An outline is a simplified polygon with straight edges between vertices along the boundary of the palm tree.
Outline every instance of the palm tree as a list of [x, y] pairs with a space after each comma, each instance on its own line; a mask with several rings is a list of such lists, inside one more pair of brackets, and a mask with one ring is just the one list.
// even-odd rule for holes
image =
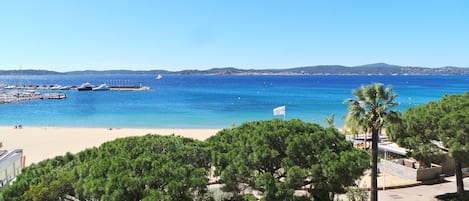
[[353, 116], [349, 115], [345, 116], [344, 133], [346, 133], [346, 135], [349, 131], [355, 141], [359, 134], [361, 132], [365, 134], [364, 139], [364, 147], [362, 148], [368, 149], [367, 142], [367, 136], [369, 128], [366, 125], [362, 124], [361, 123], [361, 119], [356, 119], [351, 117]]
[[327, 124], [329, 128], [335, 128], [334, 117], [335, 119], [335, 115], [336, 114], [332, 113], [330, 118], [326, 117], [324, 119], [325, 123]]
[[356, 99], [347, 99], [345, 102], [349, 103], [348, 109], [349, 111], [346, 118], [347, 124], [356, 128], [367, 128], [372, 134], [372, 143], [371, 150], [372, 154], [371, 169], [371, 192], [370, 199], [373, 201], [377, 201], [377, 175], [378, 143], [379, 133], [386, 123], [394, 123], [397, 119], [397, 111], [389, 111], [389, 109], [399, 104], [394, 101], [398, 94], [394, 94], [391, 87], [384, 88], [384, 85], [380, 83], [375, 83], [377, 84], [364, 85], [352, 92]]

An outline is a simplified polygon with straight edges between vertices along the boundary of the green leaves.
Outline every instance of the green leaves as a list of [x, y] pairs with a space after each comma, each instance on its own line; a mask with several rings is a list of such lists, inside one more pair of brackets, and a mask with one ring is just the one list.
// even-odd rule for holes
[[71, 194], [81, 200], [140, 200], [144, 199], [155, 200], [155, 196], [169, 200], [192, 200], [195, 194], [202, 197], [206, 192], [208, 178], [209, 154], [206, 143], [181, 137], [169, 136], [146, 135], [142, 137], [132, 137], [119, 139], [104, 144], [98, 148], [89, 149], [75, 155], [69, 154], [44, 161], [36, 165], [32, 165], [24, 170], [15, 184], [1, 192], [5, 200], [55, 200]]
[[372, 136], [372, 156], [371, 160], [372, 165], [371, 170], [371, 200], [376, 201], [378, 196], [377, 189], [377, 164], [378, 152], [377, 148], [379, 133], [383, 127], [387, 126], [386, 124], [398, 122], [396, 118], [399, 114], [394, 111], [389, 111], [389, 109], [399, 104], [394, 101], [398, 94], [394, 94], [391, 87], [384, 88], [384, 85], [380, 83], [368, 85], [363, 85], [358, 89], [357, 89], [352, 92], [356, 99], [348, 99], [344, 102], [350, 103], [348, 107], [349, 112], [346, 117], [346, 121], [347, 129], [350, 129], [353, 134], [355, 134], [361, 131], [368, 134], [371, 130]]
[[441, 150], [435, 145], [433, 141], [441, 141], [443, 145], [449, 149], [449, 152], [454, 158], [466, 161], [469, 160], [469, 126], [469, 92], [461, 95], [447, 95], [437, 102], [432, 102], [407, 110], [401, 117], [401, 123], [391, 126], [388, 133], [392, 140], [397, 142], [401, 146], [405, 147], [412, 150], [412, 155], [417, 159], [428, 164], [435, 158], [442, 154]]
[[222, 189], [237, 195], [241, 192], [240, 186], [248, 186], [262, 192], [266, 200], [293, 200], [294, 191], [312, 186], [316, 187], [308, 190], [312, 195], [319, 191], [328, 193], [324, 194], [343, 192], [345, 187], [353, 183], [369, 165], [369, 155], [365, 152], [353, 148], [351, 142], [347, 142], [342, 134], [333, 128], [325, 129], [316, 124], [305, 123], [300, 120], [293, 120], [285, 121], [277, 119], [269, 121], [248, 122], [236, 128], [223, 131], [207, 140], [212, 148], [212, 155], [217, 171], [221, 173], [221, 180], [225, 185]]
[[222, 190], [234, 193], [234, 200], [253, 199], [252, 195], [244, 197], [239, 194], [248, 187], [262, 191], [265, 200], [307, 200], [294, 197], [295, 190], [307, 189], [311, 198], [330, 199], [331, 194], [343, 192], [345, 187], [352, 184], [369, 165], [367, 153], [353, 148], [351, 142], [346, 141], [343, 135], [333, 128], [326, 129], [316, 124], [305, 123], [299, 120], [284, 121], [278, 120], [248, 122], [236, 128], [221, 131], [204, 142], [173, 136], [148, 135], [141, 137], [128, 137], [105, 143], [98, 148], [88, 149], [76, 154], [67, 154], [32, 165], [25, 169], [14, 184], [0, 192], [4, 200], [54, 200], [63, 199], [67, 194], [82, 200], [196, 200], [207, 199], [208, 174], [212, 164], [216, 167], [215, 174], [220, 176], [220, 182], [224, 183]]
[[[393, 107], [399, 104], [393, 100], [399, 95], [393, 93], [392, 88], [388, 87], [384, 88], [384, 85], [380, 83], [368, 85], [363, 85], [357, 89], [352, 92], [356, 99], [348, 99], [344, 102], [349, 104], [348, 108], [349, 112], [346, 118], [347, 122], [346, 123], [351, 129], [356, 130], [362, 130], [373, 127], [379, 129], [384, 126], [386, 122], [393, 122], [396, 118], [391, 118], [396, 116], [394, 111], [388, 111]], [[392, 115], [388, 115], [389, 112]]]
[[[405, 147], [412, 150], [412, 156], [428, 165], [432, 162], [438, 161], [441, 157], [442, 151], [434, 142], [441, 142], [444, 147], [448, 149], [449, 155], [455, 159], [457, 164], [469, 162], [469, 92], [458, 95], [446, 95], [437, 102], [432, 102], [407, 110], [401, 117], [400, 123], [392, 126], [389, 130], [389, 136], [401, 146]], [[456, 168], [458, 191], [462, 191], [463, 187], [461, 170]]]

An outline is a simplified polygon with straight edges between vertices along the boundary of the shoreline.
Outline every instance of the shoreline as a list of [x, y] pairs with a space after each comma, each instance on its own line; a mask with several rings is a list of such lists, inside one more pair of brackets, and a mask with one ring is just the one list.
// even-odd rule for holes
[[125, 137], [136, 136], [142, 136], [148, 134], [173, 135], [191, 138], [199, 140], [204, 140], [215, 134], [223, 128], [131, 128], [97, 128], [67, 127], [61, 127], [39, 126], [25, 127], [16, 129], [12, 126], [0, 126], [0, 141], [3, 145], [1, 149], [8, 150], [18, 148], [23, 149], [23, 153], [26, 158], [25, 162], [26, 166], [50, 158], [61, 155], [65, 155], [68, 152], [73, 153], [77, 153], [88, 148], [97, 147], [106, 142]]

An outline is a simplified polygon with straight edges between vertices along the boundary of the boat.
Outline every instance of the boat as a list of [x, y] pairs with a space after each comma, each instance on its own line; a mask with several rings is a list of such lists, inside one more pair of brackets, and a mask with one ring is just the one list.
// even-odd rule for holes
[[67, 86], [63, 86], [58, 89], [60, 90], [70, 90], [71, 88], [72, 87], [65, 85]]
[[48, 88], [51, 90], [58, 90], [63, 86], [57, 85], [53, 85]]
[[78, 91], [91, 91], [93, 88], [91, 84], [89, 83], [84, 83], [78, 87], [77, 88]]
[[96, 87], [93, 87], [92, 90], [95, 91], [105, 91], [109, 90], [109, 86], [105, 84], [102, 84]]
[[13, 85], [8, 85], [3, 88], [5, 89], [16, 89], [17, 87]]
[[109, 90], [122, 91], [146, 91], [151, 90], [151, 88], [147, 86], [143, 86], [139, 85], [141, 86], [109, 86]]
[[156, 78], [154, 78], [158, 80], [162, 79], [162, 75], [158, 74]]

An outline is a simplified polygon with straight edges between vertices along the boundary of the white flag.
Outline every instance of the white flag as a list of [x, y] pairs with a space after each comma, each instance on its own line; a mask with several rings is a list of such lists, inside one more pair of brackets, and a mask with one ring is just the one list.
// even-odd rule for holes
[[285, 115], [286, 109], [286, 107], [284, 106], [279, 106], [281, 107], [274, 108], [273, 111], [273, 115]]

